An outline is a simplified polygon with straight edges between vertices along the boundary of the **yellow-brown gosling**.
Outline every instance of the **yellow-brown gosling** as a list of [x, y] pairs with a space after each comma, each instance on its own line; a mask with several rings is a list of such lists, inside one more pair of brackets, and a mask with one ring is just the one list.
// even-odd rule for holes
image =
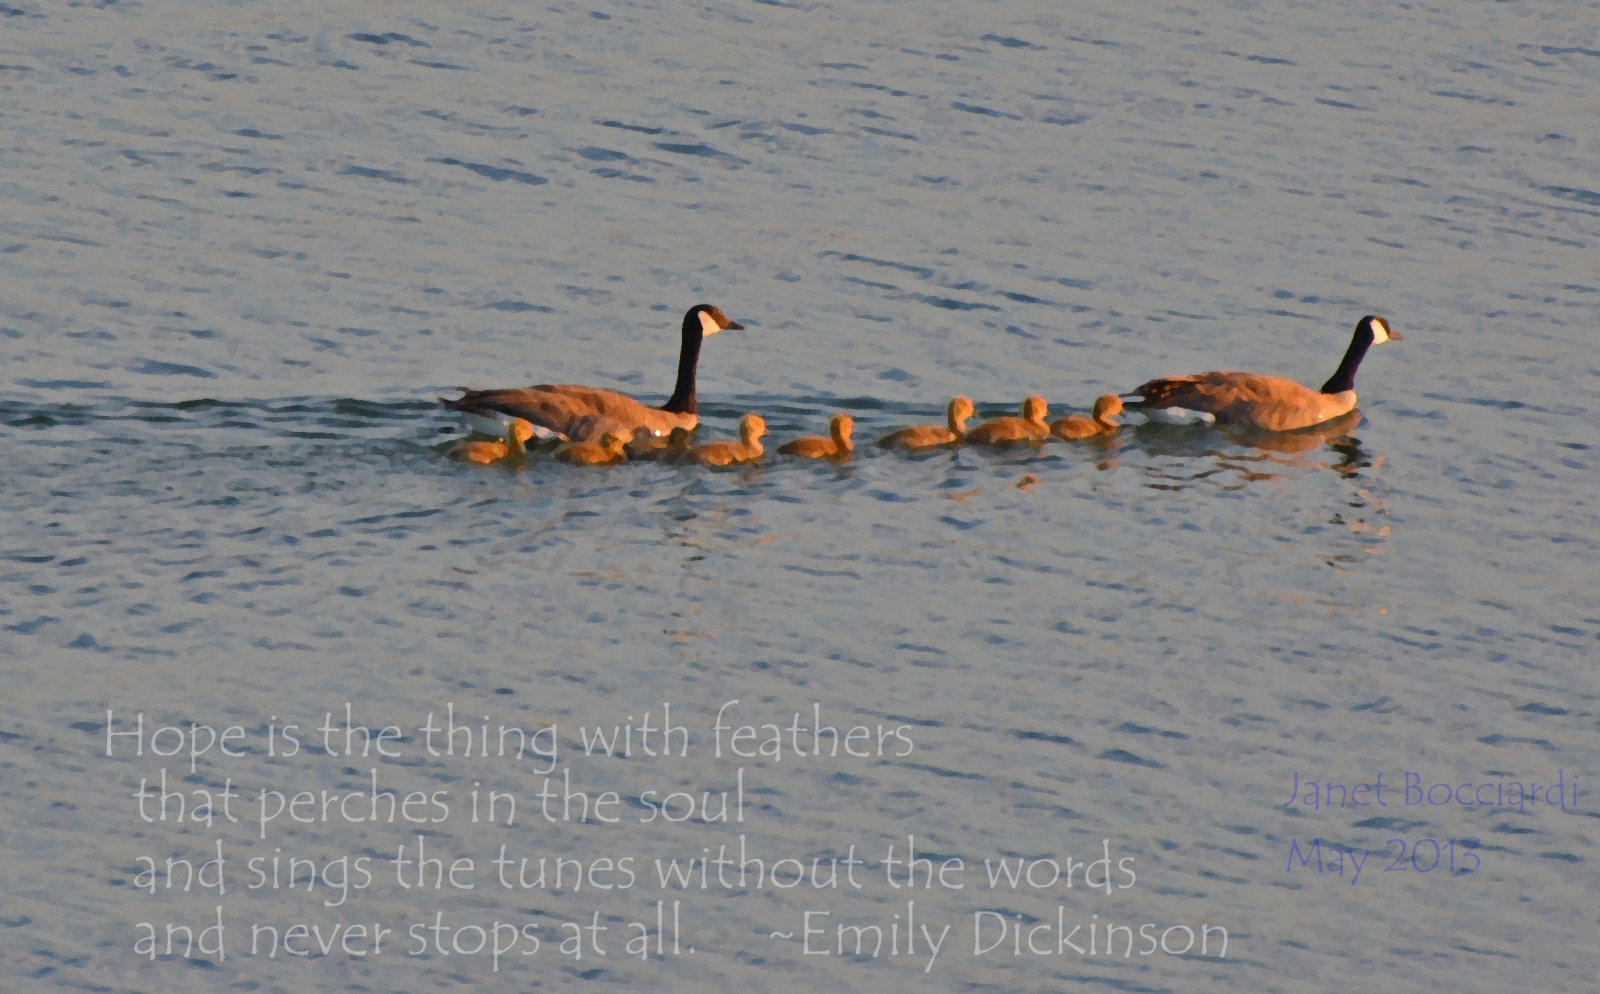
[[880, 447], [913, 450], [946, 446], [962, 442], [967, 436], [965, 424], [974, 414], [974, 406], [971, 400], [963, 395], [951, 400], [947, 407], [947, 426], [929, 425], [918, 425], [897, 430], [879, 439], [875, 444]]
[[1315, 425], [1355, 409], [1358, 398], [1353, 385], [1359, 365], [1370, 346], [1402, 339], [1381, 316], [1368, 315], [1359, 320], [1348, 348], [1335, 374], [1317, 391], [1287, 378], [1239, 372], [1221, 371], [1151, 380], [1129, 392], [1131, 408], [1142, 410], [1151, 420], [1166, 423], [1217, 423], [1270, 431], [1290, 431]]
[[1040, 442], [1050, 437], [1050, 427], [1043, 421], [1049, 409], [1043, 397], [1029, 396], [1023, 403], [1021, 409], [1022, 417], [1003, 417], [992, 419], [981, 424], [968, 433], [967, 440], [971, 444], [1001, 445], [1017, 442]]
[[848, 457], [853, 451], [852, 433], [853, 429], [853, 418], [846, 413], [834, 414], [830, 422], [830, 437], [804, 436], [785, 443], [777, 449], [779, 454], [813, 458], [842, 459]]
[[757, 414], [749, 413], [742, 418], [739, 424], [740, 442], [723, 441], [713, 442], [694, 448], [690, 453], [690, 458], [704, 465], [721, 466], [757, 461], [765, 454], [759, 439], [767, 432], [764, 420]]
[[1051, 424], [1051, 433], [1054, 438], [1065, 440], [1078, 440], [1098, 435], [1114, 433], [1119, 430], [1120, 424], [1110, 418], [1123, 412], [1123, 404], [1120, 398], [1113, 394], [1105, 394], [1096, 399], [1091, 416], [1071, 415]]
[[631, 460], [653, 460], [670, 461], [691, 449], [692, 433], [682, 426], [673, 428], [668, 436], [642, 435], [627, 443], [624, 449]]
[[610, 431], [603, 433], [598, 440], [568, 443], [556, 450], [555, 457], [559, 460], [578, 465], [592, 466], [607, 465], [626, 461], [623, 438]]
[[641, 428], [652, 434], [665, 435], [674, 427], [694, 428], [698, 424], [696, 385], [697, 365], [703, 340], [722, 331], [743, 329], [716, 307], [700, 303], [684, 315], [676, 387], [670, 399], [659, 408], [648, 407], [631, 397], [614, 391], [579, 385], [540, 385], [521, 389], [467, 390], [460, 399], [442, 399], [445, 407], [462, 412], [469, 422], [480, 427], [486, 420], [519, 416], [573, 441], [585, 441], [609, 430], [628, 438]]
[[532, 424], [523, 419], [515, 418], [504, 425], [505, 437], [499, 442], [480, 441], [464, 442], [451, 451], [451, 456], [477, 465], [485, 465], [510, 458], [523, 458], [526, 453], [525, 443], [535, 435]]

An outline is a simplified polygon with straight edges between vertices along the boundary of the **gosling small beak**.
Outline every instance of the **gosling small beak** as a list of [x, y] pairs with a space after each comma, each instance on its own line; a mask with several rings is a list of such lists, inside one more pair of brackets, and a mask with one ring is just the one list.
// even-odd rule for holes
[[724, 326], [722, 330], [744, 330], [744, 326], [736, 322], [731, 322]]

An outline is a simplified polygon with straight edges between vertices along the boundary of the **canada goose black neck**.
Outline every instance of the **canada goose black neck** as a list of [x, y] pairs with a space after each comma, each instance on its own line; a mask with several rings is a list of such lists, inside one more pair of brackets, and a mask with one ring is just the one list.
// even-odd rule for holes
[[[1334, 394], [1353, 390], [1357, 371], [1362, 360], [1377, 338], [1373, 324], [1383, 320], [1370, 314], [1358, 322], [1349, 347], [1335, 373], [1320, 389], [1321, 394]], [[1399, 337], [1385, 330], [1385, 340]]]
[[704, 336], [701, 312], [707, 309], [706, 305], [696, 305], [685, 314], [682, 327], [682, 342], [676, 384], [673, 394], [661, 409], [676, 414], [698, 414], [696, 386], [697, 364]]

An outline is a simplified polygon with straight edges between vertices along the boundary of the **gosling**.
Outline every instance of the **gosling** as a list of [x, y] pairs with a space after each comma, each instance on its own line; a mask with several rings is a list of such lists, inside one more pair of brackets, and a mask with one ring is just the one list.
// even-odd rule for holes
[[567, 443], [556, 450], [555, 455], [557, 459], [574, 465], [593, 466], [611, 465], [627, 460], [623, 439], [614, 433], [607, 430], [596, 440]]
[[778, 454], [799, 456], [806, 458], [821, 458], [841, 460], [849, 457], [853, 451], [852, 432], [854, 419], [846, 413], [834, 414], [830, 422], [830, 438], [815, 436], [804, 436], [785, 443], [778, 448]]
[[1106, 393], [1095, 400], [1091, 417], [1086, 418], [1081, 415], [1070, 415], [1051, 424], [1051, 436], [1063, 440], [1076, 440], [1118, 432], [1121, 423], [1110, 419], [1125, 410], [1119, 396]]
[[694, 448], [689, 455], [693, 461], [709, 466], [724, 466], [759, 461], [765, 453], [759, 439], [766, 434], [766, 422], [756, 413], [748, 413], [739, 422], [740, 442], [723, 441], [713, 442]]
[[967, 437], [968, 443], [990, 445], [1003, 445], [1019, 442], [1041, 442], [1050, 437], [1050, 426], [1043, 421], [1049, 409], [1044, 398], [1037, 396], [1028, 396], [1021, 406], [1022, 417], [1000, 417], [984, 422], [971, 431]]
[[485, 441], [464, 442], [449, 453], [454, 458], [478, 465], [486, 465], [502, 460], [523, 458], [526, 454], [525, 443], [535, 435], [533, 425], [525, 419], [513, 418], [505, 426], [505, 435], [502, 441], [491, 442]]
[[667, 436], [648, 435], [636, 438], [625, 445], [625, 450], [630, 459], [666, 461], [673, 459], [689, 451], [692, 437], [691, 430], [681, 427], [674, 427]]
[[963, 395], [951, 400], [947, 407], [947, 426], [929, 425], [919, 425], [900, 429], [882, 437], [875, 444], [880, 447], [913, 450], [942, 447], [960, 443], [967, 438], [966, 421], [975, 415], [972, 401]]

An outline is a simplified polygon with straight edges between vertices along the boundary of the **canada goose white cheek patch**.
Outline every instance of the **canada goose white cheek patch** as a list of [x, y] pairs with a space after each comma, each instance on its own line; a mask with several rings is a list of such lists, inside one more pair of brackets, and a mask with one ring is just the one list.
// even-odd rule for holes
[[703, 337], [709, 337], [719, 333], [722, 329], [708, 311], [701, 311], [699, 315], [703, 333]]

